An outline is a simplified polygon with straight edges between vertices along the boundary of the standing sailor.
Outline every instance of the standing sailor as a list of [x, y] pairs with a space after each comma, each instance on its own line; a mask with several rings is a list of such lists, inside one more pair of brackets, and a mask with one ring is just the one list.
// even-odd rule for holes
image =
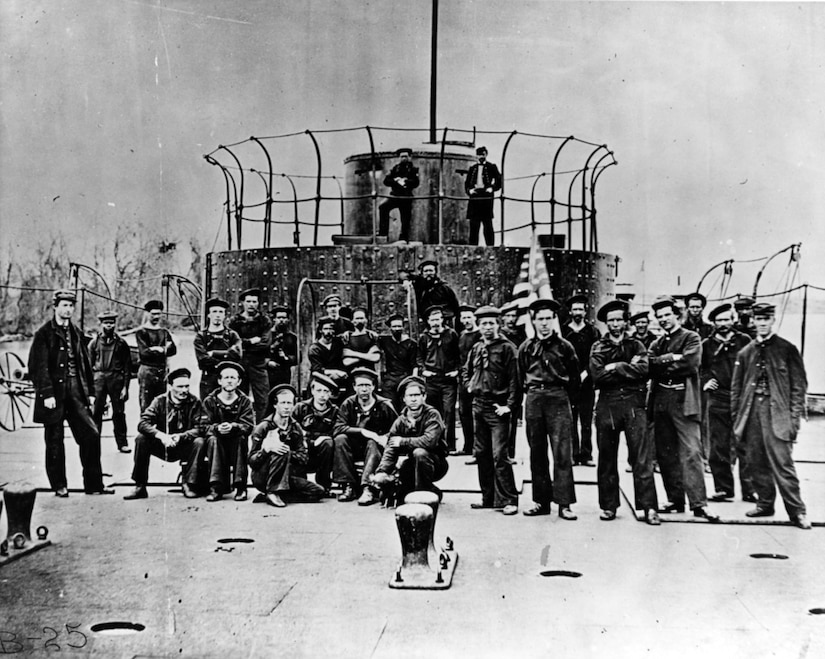
[[200, 386], [199, 390], [201, 400], [205, 400], [207, 396], [218, 388], [218, 364], [224, 361], [240, 362], [242, 350], [241, 339], [237, 333], [225, 326], [225, 319], [229, 304], [225, 301], [218, 298], [212, 298], [205, 303], [205, 311], [207, 318], [207, 327], [196, 335], [194, 341], [194, 348], [198, 365], [201, 370]]
[[150, 300], [144, 305], [144, 309], [148, 315], [145, 324], [135, 332], [135, 336], [138, 348], [140, 366], [138, 371], [139, 393], [139, 401], [141, 413], [147, 409], [154, 399], [166, 391], [167, 359], [177, 354], [177, 348], [169, 331], [161, 327], [160, 323], [164, 306], [160, 300]]
[[94, 376], [94, 398], [93, 416], [99, 432], [101, 431], [104, 411], [108, 399], [111, 403], [113, 431], [118, 450], [123, 453], [132, 452], [127, 443], [127, 425], [125, 413], [125, 404], [128, 399], [130, 381], [132, 376], [132, 361], [130, 348], [125, 341], [115, 330], [118, 314], [109, 310], [98, 315], [102, 331], [89, 343], [89, 354]]
[[268, 316], [260, 311], [261, 291], [255, 287], [241, 292], [239, 299], [242, 304], [242, 311], [233, 317], [229, 324], [230, 329], [234, 330], [240, 336], [242, 343], [242, 353], [241, 362], [247, 375], [242, 385], [242, 390], [246, 393], [251, 392], [257, 423], [261, 422], [265, 415], [268, 403], [269, 385], [269, 376], [267, 370], [267, 364], [270, 350], [272, 322]]

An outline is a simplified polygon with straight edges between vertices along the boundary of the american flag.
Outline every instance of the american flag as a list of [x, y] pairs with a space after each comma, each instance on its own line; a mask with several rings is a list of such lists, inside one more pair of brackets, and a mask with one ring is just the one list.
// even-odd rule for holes
[[[552, 290], [543, 252], [539, 246], [536, 231], [532, 235], [530, 251], [525, 256], [521, 266], [518, 280], [514, 286], [512, 295], [513, 299], [518, 302], [519, 310], [518, 324], [524, 325], [528, 337], [535, 336], [529, 313], [529, 304], [538, 299], [554, 299]], [[557, 320], [556, 332], [560, 331]]]

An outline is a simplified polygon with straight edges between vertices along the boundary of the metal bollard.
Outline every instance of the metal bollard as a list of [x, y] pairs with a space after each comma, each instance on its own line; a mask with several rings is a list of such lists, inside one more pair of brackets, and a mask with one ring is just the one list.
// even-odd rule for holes
[[25, 483], [23, 484], [12, 484], [7, 486], [4, 491], [4, 498], [8, 522], [7, 527], [7, 539], [10, 545], [17, 549], [21, 549], [32, 542], [31, 535], [31, 522], [36, 494], [35, 488], [31, 484]]
[[435, 550], [433, 541], [436, 513], [439, 504], [437, 495], [426, 492], [414, 492], [407, 496], [404, 503], [396, 509], [396, 522], [402, 547], [402, 562], [388, 584], [391, 589], [445, 589], [450, 587], [456, 566], [458, 556], [453, 550]]
[[440, 502], [437, 494], [427, 491], [415, 491], [405, 495], [404, 504], [423, 504], [428, 506], [432, 509], [433, 515], [433, 520], [429, 539], [428, 552], [428, 560], [430, 565], [434, 566], [438, 565], [439, 553], [436, 551], [434, 543], [434, 531]]

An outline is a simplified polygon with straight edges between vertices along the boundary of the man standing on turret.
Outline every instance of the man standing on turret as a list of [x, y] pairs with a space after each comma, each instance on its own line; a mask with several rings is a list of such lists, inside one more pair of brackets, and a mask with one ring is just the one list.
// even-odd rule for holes
[[413, 192], [419, 185], [419, 177], [418, 168], [414, 166], [411, 160], [412, 150], [408, 148], [402, 148], [397, 151], [400, 160], [391, 170], [382, 183], [391, 189], [391, 196], [379, 205], [379, 223], [378, 236], [388, 236], [390, 210], [398, 209], [401, 222], [400, 241], [408, 241], [410, 237], [410, 230], [412, 211], [412, 200]]
[[469, 168], [465, 182], [465, 191], [469, 198], [467, 208], [467, 216], [470, 226], [469, 245], [479, 245], [479, 229], [482, 224], [486, 246], [493, 246], [494, 242], [493, 219], [494, 193], [501, 189], [502, 183], [501, 175], [496, 165], [487, 161], [487, 147], [481, 146], [476, 151], [478, 162]]

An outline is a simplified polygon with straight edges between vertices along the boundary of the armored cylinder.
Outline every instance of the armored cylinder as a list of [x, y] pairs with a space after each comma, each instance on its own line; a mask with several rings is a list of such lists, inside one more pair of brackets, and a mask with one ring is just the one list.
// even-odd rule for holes
[[[419, 170], [419, 185], [413, 192], [410, 240], [430, 244], [466, 244], [470, 232], [465, 218], [466, 200], [464, 181], [467, 170], [476, 161], [472, 153], [429, 151], [418, 148], [412, 151], [412, 162]], [[372, 236], [378, 225], [378, 206], [384, 201], [390, 190], [383, 182], [399, 159], [397, 152], [383, 152], [354, 154], [345, 159], [345, 181], [347, 198], [344, 224], [347, 235]]]

